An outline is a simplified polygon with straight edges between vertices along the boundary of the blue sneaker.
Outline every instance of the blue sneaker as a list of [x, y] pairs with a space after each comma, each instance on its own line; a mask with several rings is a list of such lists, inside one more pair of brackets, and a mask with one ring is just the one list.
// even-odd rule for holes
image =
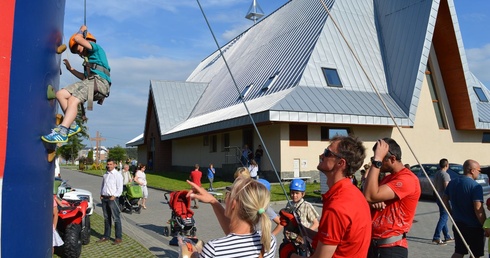
[[59, 133], [59, 129], [58, 131], [57, 128], [51, 130], [53, 131], [49, 134], [41, 137], [43, 141], [50, 143], [66, 143], [68, 140], [68, 136], [66, 135], [64, 136]]
[[70, 127], [68, 131], [68, 137], [70, 137], [80, 132], [81, 131], [81, 127], [78, 125], [76, 123], [74, 127], [73, 125], [71, 126]]

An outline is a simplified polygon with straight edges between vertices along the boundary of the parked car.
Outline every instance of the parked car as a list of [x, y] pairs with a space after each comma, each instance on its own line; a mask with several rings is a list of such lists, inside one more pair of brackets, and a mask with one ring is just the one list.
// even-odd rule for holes
[[[421, 194], [427, 196], [431, 196], [435, 197], [435, 194], [427, 178], [424, 174], [422, 169], [421, 169], [420, 165], [415, 165], [410, 167], [411, 171], [416, 174], [420, 182], [421, 190]], [[460, 164], [450, 163], [447, 171], [451, 178], [452, 179], [456, 178], [463, 175], [463, 166]], [[488, 175], [480, 172], [480, 176], [475, 181], [482, 186], [483, 190], [483, 194], [486, 195], [490, 194], [490, 190], [489, 179]], [[435, 174], [439, 169], [439, 164], [422, 164], [422, 165], [433, 183], [434, 183], [434, 178]]]

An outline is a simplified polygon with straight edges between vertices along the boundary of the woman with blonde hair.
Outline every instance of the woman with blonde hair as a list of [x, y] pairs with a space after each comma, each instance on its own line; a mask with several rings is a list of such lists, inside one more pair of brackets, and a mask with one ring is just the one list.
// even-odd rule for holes
[[250, 177], [250, 172], [248, 168], [246, 167], [238, 167], [235, 172], [234, 175], [234, 179], [239, 178], [237, 177], [242, 176], [246, 178], [250, 178], [251, 176]]
[[271, 233], [271, 223], [265, 211], [269, 206], [270, 196], [269, 192], [264, 185], [250, 178], [239, 176], [235, 181], [231, 187], [227, 187], [227, 192], [225, 196], [225, 201], [226, 209], [210, 194], [203, 188], [189, 181], [186, 181], [192, 186], [192, 190], [187, 195], [202, 202], [211, 204], [222, 229], [227, 236], [212, 240], [205, 244], [202, 251], [198, 256], [202, 258], [213, 257], [225, 257], [229, 258], [238, 257], [256, 257], [273, 258], [276, 250], [276, 239]]

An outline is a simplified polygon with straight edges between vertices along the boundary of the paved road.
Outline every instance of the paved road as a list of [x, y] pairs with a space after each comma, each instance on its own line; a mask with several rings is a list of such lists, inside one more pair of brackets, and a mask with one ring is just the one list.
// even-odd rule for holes
[[[168, 245], [170, 238], [162, 235], [163, 229], [171, 215], [171, 211], [163, 196], [163, 191], [153, 189], [149, 189], [149, 198], [147, 203], [148, 210], [142, 210], [141, 214], [122, 214], [123, 232], [138, 241], [152, 252], [158, 257], [178, 257], [177, 247]], [[438, 208], [434, 201], [426, 200], [421, 200], [418, 205], [414, 223], [411, 231], [408, 235], [409, 245], [409, 257], [429, 257], [433, 258], [444, 257], [450, 257], [454, 249], [454, 243], [450, 243], [445, 246], [436, 246], [431, 243], [433, 233], [438, 217]], [[209, 205], [201, 204], [194, 217], [196, 221], [197, 233], [198, 238], [205, 241], [223, 236], [223, 233]], [[68, 180], [70, 185], [91, 191], [94, 197], [96, 205], [95, 212], [102, 215], [102, 211], [100, 207], [100, 201], [98, 198], [100, 191], [101, 177], [89, 175], [75, 171], [63, 169], [62, 174], [63, 179]], [[276, 211], [285, 206], [281, 203], [276, 203], [272, 205]], [[315, 202], [314, 206], [321, 213], [321, 204]]]

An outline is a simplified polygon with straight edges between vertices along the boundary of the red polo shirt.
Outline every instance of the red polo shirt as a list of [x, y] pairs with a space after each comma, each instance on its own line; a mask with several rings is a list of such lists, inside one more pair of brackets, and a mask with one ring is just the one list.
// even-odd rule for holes
[[[413, 220], [418, 202], [421, 192], [419, 181], [417, 177], [409, 169], [405, 168], [398, 172], [388, 175], [381, 181], [380, 185], [387, 185], [393, 190], [397, 197], [393, 200], [385, 201], [386, 208], [380, 211], [378, 210], [372, 210], [372, 234], [374, 239], [386, 238], [399, 235], [404, 233], [408, 233], [412, 225]], [[408, 248], [408, 244], [406, 238], [394, 243], [380, 246], [384, 247], [395, 246], [400, 246]]]
[[318, 231], [313, 241], [313, 247], [316, 248], [319, 241], [325, 245], [338, 245], [333, 256], [334, 257], [366, 257], [370, 245], [371, 233], [371, 227], [370, 208], [365, 198], [360, 190], [351, 183], [350, 179], [345, 178], [333, 185], [323, 196], [323, 209]]

